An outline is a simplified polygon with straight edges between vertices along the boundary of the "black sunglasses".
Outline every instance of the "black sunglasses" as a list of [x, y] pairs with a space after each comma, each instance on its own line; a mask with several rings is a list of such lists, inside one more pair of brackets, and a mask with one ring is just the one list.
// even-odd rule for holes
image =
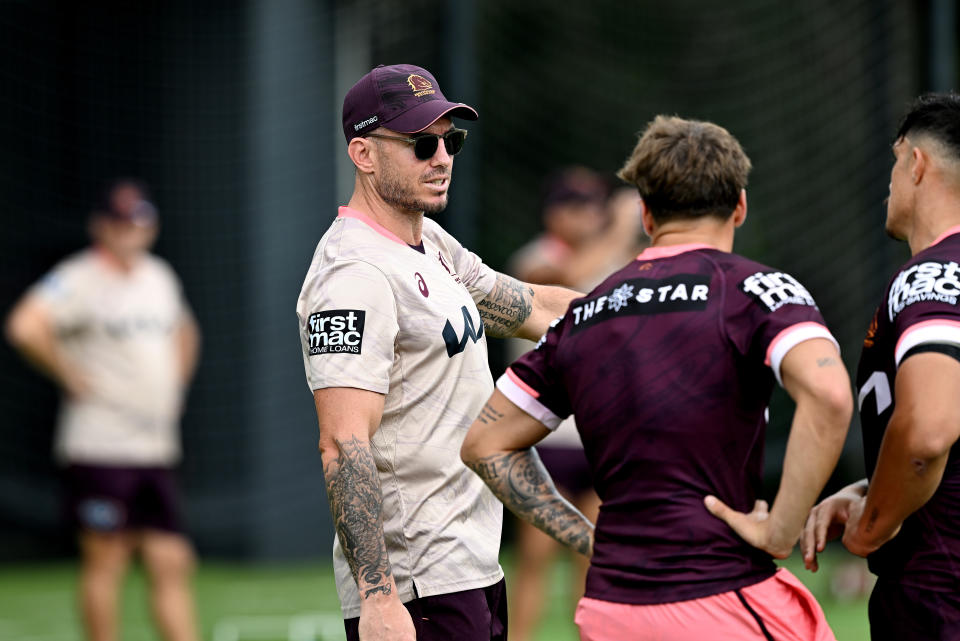
[[366, 137], [371, 137], [401, 141], [412, 145], [416, 158], [420, 160], [427, 160], [433, 157], [438, 148], [439, 140], [443, 139], [446, 151], [451, 156], [455, 156], [462, 150], [467, 134], [467, 130], [454, 128], [441, 135], [437, 134], [423, 133], [415, 134], [410, 137], [403, 137], [369, 133]]

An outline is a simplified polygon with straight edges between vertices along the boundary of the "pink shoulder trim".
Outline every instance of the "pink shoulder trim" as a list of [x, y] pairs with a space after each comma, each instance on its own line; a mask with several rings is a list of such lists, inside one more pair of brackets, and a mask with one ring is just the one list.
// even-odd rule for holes
[[673, 245], [658, 247], [648, 247], [642, 253], [637, 256], [637, 260], [652, 260], [674, 256], [683, 253], [703, 249], [718, 249], [715, 247], [705, 243], [689, 243], [687, 244]]
[[949, 236], [960, 233], [960, 225], [956, 225], [947, 229], [931, 243], [931, 247], [932, 246], [937, 244]]
[[359, 220], [381, 235], [393, 241], [401, 244], [407, 246], [405, 242], [393, 233], [375, 221], [364, 213], [346, 206], [341, 206], [338, 210], [338, 218], [351, 218]]

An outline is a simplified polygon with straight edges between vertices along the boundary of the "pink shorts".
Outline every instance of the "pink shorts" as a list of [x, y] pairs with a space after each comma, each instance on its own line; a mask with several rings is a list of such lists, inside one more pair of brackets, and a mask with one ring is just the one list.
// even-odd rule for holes
[[581, 641], [687, 641], [693, 639], [708, 639], [715, 641], [835, 641], [835, 637], [814, 597], [792, 573], [781, 568], [771, 577], [754, 585], [702, 598], [664, 604], [640, 605], [610, 602], [585, 597], [581, 599], [576, 610], [575, 621], [579, 628]]

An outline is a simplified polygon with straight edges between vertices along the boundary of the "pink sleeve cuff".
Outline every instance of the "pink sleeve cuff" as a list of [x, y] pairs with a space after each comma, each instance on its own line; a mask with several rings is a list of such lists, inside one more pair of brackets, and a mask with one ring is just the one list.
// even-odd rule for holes
[[824, 338], [830, 341], [839, 349], [839, 344], [826, 327], [819, 323], [813, 322], [803, 322], [791, 326], [779, 332], [771, 342], [767, 350], [765, 362], [772, 369], [778, 383], [782, 386], [781, 369], [782, 360], [793, 347], [805, 341], [815, 338]]
[[552, 431], [556, 429], [565, 417], [560, 417], [555, 414], [538, 400], [539, 394], [532, 388], [521, 380], [510, 368], [496, 381], [496, 388], [502, 392], [507, 398], [525, 412], [543, 424]]

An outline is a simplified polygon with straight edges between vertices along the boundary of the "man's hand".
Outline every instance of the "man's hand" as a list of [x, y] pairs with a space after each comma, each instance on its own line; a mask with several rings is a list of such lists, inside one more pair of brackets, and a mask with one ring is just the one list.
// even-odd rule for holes
[[800, 541], [804, 564], [807, 570], [815, 573], [818, 569], [817, 554], [823, 551], [827, 542], [841, 536], [850, 517], [852, 507], [864, 498], [866, 491], [866, 483], [862, 481], [848, 486], [813, 507], [804, 526]]
[[415, 641], [416, 637], [415, 628], [409, 613], [402, 603], [393, 595], [374, 595], [362, 600], [358, 632], [361, 641]]
[[864, 511], [867, 504], [867, 497], [865, 496], [850, 504], [848, 517], [843, 532], [842, 543], [851, 553], [861, 557], [865, 557], [877, 550], [885, 543], [893, 538], [899, 533], [902, 523], [897, 525], [890, 535], [880, 538], [876, 538], [871, 542], [862, 541], [861, 534], [871, 529], [868, 523], [866, 528], [860, 527], [864, 516]]
[[712, 495], [703, 499], [708, 510], [726, 523], [749, 544], [777, 558], [787, 558], [799, 538], [811, 509], [835, 466], [843, 446], [853, 406], [847, 374], [834, 344], [825, 337], [818, 336], [801, 342], [789, 350], [782, 360], [780, 367], [784, 388], [796, 403], [785, 455], [779, 489], [770, 509], [763, 501], [757, 501], [752, 512], [745, 514], [732, 509]]
[[751, 545], [768, 553], [776, 558], [782, 559], [788, 557], [793, 548], [795, 541], [781, 538], [777, 538], [777, 528], [772, 528], [769, 519], [769, 510], [767, 502], [762, 500], [757, 500], [752, 511], [748, 513], [739, 512], [731, 508], [714, 496], [707, 496], [704, 500], [704, 504], [710, 513], [724, 521], [745, 541]]

